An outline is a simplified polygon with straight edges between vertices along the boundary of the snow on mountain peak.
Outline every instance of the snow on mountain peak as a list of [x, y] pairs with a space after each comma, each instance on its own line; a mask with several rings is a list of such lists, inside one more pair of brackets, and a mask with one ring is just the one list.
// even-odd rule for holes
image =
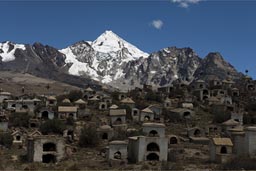
[[124, 49], [125, 48], [129, 51], [128, 56], [128, 57], [135, 58], [143, 57], [145, 58], [149, 56], [147, 53], [143, 52], [133, 45], [124, 40], [117, 35], [113, 32], [111, 30], [107, 30], [102, 34], [94, 41], [92, 42], [92, 46], [96, 52], [97, 51], [103, 53], [108, 53], [120, 51]]
[[16, 49], [20, 49], [25, 50], [25, 45], [21, 44], [15, 44], [8, 41], [5, 42], [1, 43], [0, 44], [0, 55], [2, 59], [3, 62], [7, 62], [15, 60], [15, 54], [14, 56]]
[[95, 80], [99, 80], [104, 83], [108, 83], [118, 79], [124, 76], [124, 68], [129, 61], [135, 61], [141, 57], [146, 58], [150, 55], [146, 53], [138, 49], [138, 48], [124, 40], [110, 30], [107, 30], [98, 37], [95, 41], [91, 42], [86, 41], [81, 41], [65, 49], [59, 51], [67, 56], [64, 62], [73, 64], [69, 69], [69, 73], [73, 75], [86, 75], [90, 77]]

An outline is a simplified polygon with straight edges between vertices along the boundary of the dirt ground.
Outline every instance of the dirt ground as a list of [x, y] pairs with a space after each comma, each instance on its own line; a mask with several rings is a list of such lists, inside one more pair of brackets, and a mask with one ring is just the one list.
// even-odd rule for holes
[[78, 148], [74, 154], [67, 157], [60, 162], [53, 164], [36, 163], [32, 163], [22, 162], [22, 158], [26, 153], [26, 149], [16, 149], [14, 148], [10, 150], [5, 149], [0, 151], [0, 170], [6, 171], [13, 170], [184, 170], [188, 171], [199, 170], [215, 170], [217, 166], [208, 162], [208, 155], [204, 148], [200, 149], [192, 149], [184, 148], [179, 154], [177, 161], [170, 161], [165, 163], [159, 162], [144, 162], [137, 164], [129, 164], [110, 166], [106, 159], [100, 152], [105, 146], [105, 143], [95, 148]]
[[[66, 91], [77, 90], [80, 88], [59, 82], [42, 78], [37, 77], [29, 74], [25, 74], [13, 72], [5, 71], [1, 71], [0, 74], [0, 89], [11, 93], [14, 95], [18, 96], [23, 94], [22, 91], [22, 87], [24, 87], [25, 92], [23, 93], [28, 94], [35, 94], [33, 93], [42, 94], [55, 94], [57, 95], [62, 94]], [[49, 85], [49, 88], [46, 87]]]

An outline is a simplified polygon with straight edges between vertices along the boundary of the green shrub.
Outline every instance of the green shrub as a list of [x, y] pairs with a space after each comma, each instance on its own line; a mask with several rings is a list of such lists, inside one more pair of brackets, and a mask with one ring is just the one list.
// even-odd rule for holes
[[119, 92], [115, 91], [111, 93], [111, 97], [113, 97], [113, 100], [119, 101], [118, 97], [119, 99]]
[[132, 90], [129, 92], [129, 96], [134, 100], [140, 100], [144, 98], [142, 97], [139, 90]]
[[8, 148], [10, 148], [11, 147], [13, 142], [13, 138], [11, 134], [9, 133], [0, 133], [0, 144]]
[[177, 122], [181, 122], [182, 121], [180, 117], [180, 115], [172, 113], [168, 110], [168, 109], [164, 108], [163, 107], [162, 114], [167, 122], [168, 119], [168, 122], [172, 122], [176, 123]]
[[150, 105], [152, 103], [149, 103], [144, 100], [145, 101], [141, 100], [137, 100], [139, 101], [136, 101], [136, 108], [140, 109], [140, 110], [144, 109]]
[[83, 98], [83, 93], [79, 90], [74, 90], [70, 92], [67, 96], [68, 99], [72, 102], [77, 100]]
[[245, 107], [246, 110], [249, 111], [256, 111], [256, 102], [249, 102]]
[[97, 130], [95, 126], [86, 126], [82, 128], [79, 139], [79, 146], [82, 147], [93, 147], [97, 146], [97, 145], [99, 142], [99, 138], [96, 132], [97, 132]]
[[63, 94], [61, 95], [60, 95], [56, 97], [58, 105], [59, 104], [61, 104], [64, 99], [69, 97], [66, 96], [68, 95]]
[[57, 96], [57, 100], [58, 104], [62, 104], [62, 101], [66, 98], [70, 100], [72, 102], [73, 102], [79, 99], [83, 98], [83, 93], [79, 90], [74, 90], [72, 91], [68, 94], [64, 94]]
[[66, 124], [72, 126], [74, 125], [74, 121], [73, 117], [68, 117], [66, 120]]
[[256, 159], [254, 159], [247, 157], [238, 157], [240, 158], [236, 158], [229, 162], [225, 164], [223, 164], [221, 169], [230, 170], [256, 170]]
[[217, 123], [222, 123], [230, 119], [231, 118], [231, 114], [227, 113], [223, 113], [217, 112], [219, 113], [215, 113], [214, 116], [214, 122]]
[[245, 124], [256, 124], [256, 117], [255, 112], [249, 112], [248, 114], [244, 115], [243, 122]]
[[162, 99], [161, 95], [154, 92], [148, 92], [145, 97], [145, 100], [151, 101], [162, 102]]
[[139, 136], [146, 136], [146, 133], [143, 132], [142, 129], [138, 129], [140, 130], [129, 131], [131, 132], [126, 132], [126, 136], [128, 137]]
[[30, 116], [29, 117], [28, 113], [13, 113], [11, 114], [9, 120], [10, 118], [10, 125], [14, 126], [15, 127], [27, 127], [29, 126], [29, 122]]
[[127, 139], [127, 134], [126, 136], [127, 133], [125, 129], [121, 128], [116, 128], [114, 135], [112, 138], [112, 140], [123, 140]]
[[45, 135], [53, 133], [54, 134], [63, 134], [63, 132], [66, 128], [66, 126], [62, 121], [55, 119], [51, 120], [48, 120], [45, 122], [40, 126], [40, 132], [41, 130], [42, 134], [47, 134]]

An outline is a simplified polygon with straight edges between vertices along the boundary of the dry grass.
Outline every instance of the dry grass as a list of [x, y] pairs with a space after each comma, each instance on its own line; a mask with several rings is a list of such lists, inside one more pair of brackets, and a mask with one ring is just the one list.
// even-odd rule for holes
[[[40, 94], [46, 94], [53, 93], [58, 95], [64, 93], [64, 91], [77, 90], [80, 88], [63, 83], [51, 80], [41, 78], [28, 74], [14, 73], [16, 72], [1, 71], [0, 74], [0, 88], [13, 94], [14, 95], [18, 96], [23, 94], [22, 91], [22, 87], [24, 87], [26, 95], [27, 94], [35, 94], [33, 93]], [[46, 89], [47, 85], [51, 86], [48, 90], [47, 87]]]

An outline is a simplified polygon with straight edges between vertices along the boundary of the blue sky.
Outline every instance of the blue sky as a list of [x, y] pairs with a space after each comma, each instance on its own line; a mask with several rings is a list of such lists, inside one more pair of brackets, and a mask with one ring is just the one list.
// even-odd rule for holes
[[256, 49], [256, 1], [222, 1], [180, 0], [158, 1], [84, 1], [23, 1], [0, 1], [1, 22], [0, 27], [0, 42], [7, 40], [19, 43], [28, 43], [41, 42], [61, 49], [80, 40], [95, 40], [102, 33], [106, 30], [111, 30], [127, 41], [133, 44], [143, 51], [150, 53], [166, 47], [174, 46], [181, 47], [191, 47], [203, 58], [210, 52], [220, 52], [226, 60], [236, 67], [239, 71], [244, 72], [245, 69], [249, 69], [249, 75], [256, 77], [256, 57], [255, 53]]

